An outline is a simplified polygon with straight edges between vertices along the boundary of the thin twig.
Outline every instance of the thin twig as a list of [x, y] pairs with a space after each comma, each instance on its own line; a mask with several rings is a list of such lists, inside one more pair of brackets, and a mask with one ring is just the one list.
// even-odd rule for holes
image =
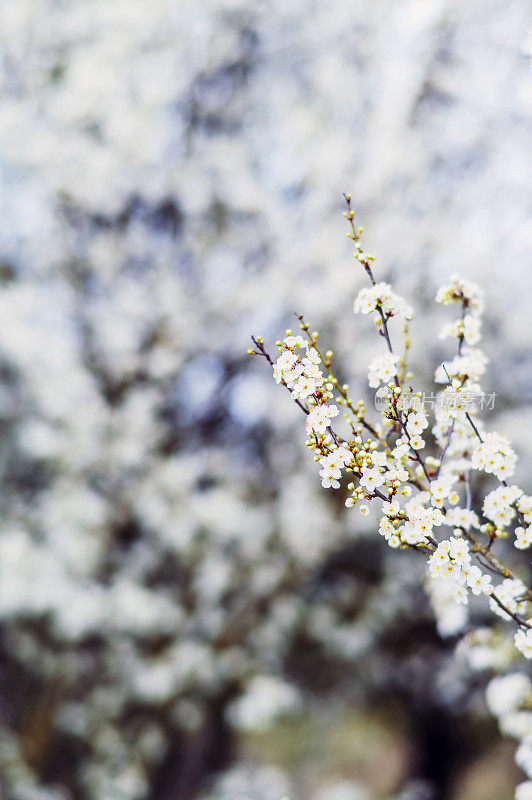
[[527, 629], [532, 629], [532, 625], [515, 612], [510, 611], [507, 607], [498, 597], [495, 592], [490, 595], [499, 607], [521, 627]]
[[442, 450], [440, 457], [440, 463], [436, 471], [436, 479], [438, 478], [444, 459], [450, 444], [454, 428], [455, 422], [454, 418], [451, 425], [449, 428], [445, 444]]

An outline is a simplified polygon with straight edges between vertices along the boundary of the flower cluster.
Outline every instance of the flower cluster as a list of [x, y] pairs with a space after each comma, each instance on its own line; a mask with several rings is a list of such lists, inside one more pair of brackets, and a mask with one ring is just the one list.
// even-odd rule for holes
[[453, 273], [449, 279], [449, 283], [439, 288], [436, 295], [436, 302], [444, 305], [457, 304], [461, 304], [477, 313], [481, 313], [484, 305], [483, 295], [480, 287], [472, 282]]
[[516, 485], [510, 486], [503, 485], [488, 493], [484, 499], [483, 508], [484, 515], [495, 523], [499, 528], [503, 528], [511, 522], [514, 518], [516, 513], [513, 505], [517, 499], [521, 494], [521, 490]]
[[493, 474], [500, 480], [504, 480], [513, 475], [517, 459], [516, 455], [512, 448], [508, 439], [499, 433], [494, 432], [484, 434], [483, 441], [476, 444], [471, 456], [471, 464], [474, 469], [486, 471], [486, 473]]
[[334, 448], [329, 454], [320, 458], [319, 461], [321, 468], [319, 473], [322, 480], [322, 486], [325, 488], [339, 488], [340, 484], [338, 479], [341, 477], [343, 468], [352, 461], [352, 453], [344, 446]]
[[394, 292], [388, 283], [381, 282], [375, 284], [369, 288], [364, 288], [360, 290], [354, 302], [353, 309], [355, 313], [361, 313], [367, 315], [377, 311], [381, 311], [386, 318], [397, 315], [409, 320], [413, 317], [413, 311], [411, 306], [407, 304], [405, 300]]
[[[291, 390], [293, 399], [306, 399], [315, 393], [324, 383], [323, 372], [319, 369], [320, 359], [316, 352], [307, 345], [301, 336], [292, 336], [290, 331], [287, 331], [287, 336], [280, 345], [280, 355], [274, 367], [274, 377], [277, 383], [284, 382]], [[304, 351], [303, 357], [298, 353], [299, 349]]]
[[450, 277], [450, 283], [440, 288], [436, 296], [436, 302], [446, 305], [455, 304], [460, 304], [462, 308], [462, 316], [453, 322], [445, 324], [442, 328], [439, 335], [441, 339], [450, 338], [458, 338], [460, 342], [472, 346], [479, 342], [481, 325], [480, 315], [483, 308], [483, 300], [482, 293], [476, 285], [469, 281], [462, 279], [456, 275]]
[[461, 348], [461, 354], [456, 356], [452, 359], [437, 367], [435, 374], [435, 381], [438, 383], [447, 383], [451, 377], [458, 380], [461, 385], [467, 378], [474, 382], [478, 382], [486, 370], [487, 358], [481, 350], [471, 347], [465, 347]]
[[478, 343], [481, 337], [480, 332], [481, 323], [479, 318], [471, 315], [467, 315], [463, 318], [452, 323], [448, 323], [442, 327], [439, 336], [440, 339], [451, 338], [461, 338], [469, 345], [474, 345]]
[[398, 374], [397, 365], [397, 359], [393, 354], [387, 353], [383, 355], [375, 358], [370, 363], [368, 369], [368, 383], [371, 388], [377, 388], [381, 382], [388, 383]]
[[435, 578], [443, 578], [448, 582], [449, 592], [457, 602], [468, 604], [468, 594], [464, 587], [469, 587], [474, 595], [485, 594], [492, 594], [491, 576], [482, 573], [478, 567], [471, 564], [471, 558], [467, 541], [463, 538], [454, 536], [440, 542], [428, 562], [431, 576]]
[[313, 408], [309, 413], [307, 417], [306, 424], [307, 434], [313, 433], [316, 434], [324, 434], [327, 429], [330, 425], [330, 421], [339, 414], [337, 406], [333, 405], [322, 404]]

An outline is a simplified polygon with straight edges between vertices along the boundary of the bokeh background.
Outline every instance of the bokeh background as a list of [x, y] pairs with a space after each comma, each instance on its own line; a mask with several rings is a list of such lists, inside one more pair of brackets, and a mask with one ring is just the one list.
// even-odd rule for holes
[[531, 282], [532, 232], [532, 72], [527, 48], [532, 6], [525, 0], [6, 0], [0, 4], [0, 431], [0, 797], [12, 800], [281, 800], [505, 800], [521, 775], [512, 762], [513, 745], [500, 739], [482, 696], [487, 675], [454, 656], [455, 637], [440, 637], [423, 586], [421, 560], [386, 550], [384, 542], [332, 492], [321, 491], [297, 411], [260, 362], [245, 355], [253, 332], [272, 346], [300, 310], [333, 348], [355, 395], [363, 396], [367, 360], [381, 350], [371, 326], [351, 315], [353, 296], [364, 280], [353, 264], [343, 218], [342, 192], [350, 192], [379, 275], [416, 303], [413, 362], [428, 387], [434, 362], [446, 352], [436, 335], [441, 320], [431, 303], [437, 285], [455, 270], [483, 284], [487, 295], [486, 348], [494, 362], [485, 387], [497, 392], [497, 426], [515, 439], [521, 458], [519, 476], [530, 488], [532, 460]]

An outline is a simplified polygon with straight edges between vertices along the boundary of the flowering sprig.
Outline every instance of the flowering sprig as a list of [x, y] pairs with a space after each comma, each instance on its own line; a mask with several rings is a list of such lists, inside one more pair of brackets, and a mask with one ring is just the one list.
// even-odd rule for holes
[[[348, 384], [340, 384], [332, 368], [332, 350], [323, 354], [317, 345], [318, 336], [298, 314], [302, 335], [294, 335], [290, 329], [277, 345], [279, 354], [275, 363], [265, 349], [261, 338], [253, 338], [255, 348], [248, 352], [265, 357], [272, 367], [275, 380], [286, 387], [306, 415], [307, 444], [318, 463], [322, 487], [338, 490], [344, 481], [348, 492], [346, 507], [358, 506], [362, 515], [368, 515], [371, 503], [380, 503], [378, 530], [391, 547], [427, 551], [430, 578], [438, 585], [438, 596], [466, 606], [471, 595], [487, 595], [492, 612], [517, 624], [515, 646], [528, 658], [532, 658], [532, 623], [525, 618], [532, 592], [492, 550], [495, 541], [513, 535], [516, 549], [532, 546], [532, 498], [507, 482], [515, 470], [516, 455], [506, 437], [496, 432], [485, 432], [472, 398], [482, 393], [480, 382], [488, 359], [476, 346], [480, 339], [483, 298], [480, 287], [455, 275], [436, 293], [436, 302], [446, 306], [459, 305], [459, 317], [441, 328], [440, 339], [456, 338], [456, 355], [436, 367], [435, 382], [443, 386], [437, 396], [432, 422], [421, 393], [408, 386], [407, 357], [410, 345], [408, 323], [413, 317], [412, 307], [386, 283], [375, 280], [373, 269], [375, 258], [363, 249], [350, 198], [347, 194], [347, 218], [355, 251], [354, 256], [370, 280], [370, 287], [360, 289], [352, 307], [355, 313], [371, 316], [387, 348], [369, 363], [368, 380], [370, 388], [377, 389], [380, 400], [380, 419], [369, 420], [364, 403], [350, 398]], [[476, 471], [498, 479], [500, 485], [487, 493], [479, 509], [473, 509], [471, 482]], [[394, 317], [405, 320], [403, 358], [394, 351], [389, 324]], [[350, 433], [343, 436], [334, 428], [342, 405]], [[451, 527], [452, 535], [439, 534]], [[494, 586], [493, 576], [503, 579]]]

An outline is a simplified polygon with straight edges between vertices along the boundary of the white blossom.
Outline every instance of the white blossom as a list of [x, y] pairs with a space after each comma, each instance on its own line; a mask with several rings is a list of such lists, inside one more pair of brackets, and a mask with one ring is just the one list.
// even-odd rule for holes
[[329, 425], [331, 420], [338, 415], [338, 408], [333, 405], [317, 405], [307, 416], [306, 426], [307, 428], [307, 432], [313, 431], [316, 433], [324, 433]]
[[368, 372], [368, 383], [371, 388], [377, 388], [381, 382], [387, 383], [397, 375], [396, 357], [388, 353], [372, 360], [369, 365]]
[[412, 315], [412, 309], [402, 298], [395, 294], [389, 284], [380, 282], [371, 287], [360, 290], [354, 303], [354, 313], [370, 314], [377, 308], [381, 308], [385, 314], [392, 316], [397, 314], [407, 319], [411, 319]]
[[514, 546], [518, 549], [522, 550], [527, 549], [532, 545], [532, 525], [525, 528], [518, 526], [515, 530], [515, 537]]
[[516, 648], [528, 659], [532, 659], [532, 629], [522, 630], [524, 629], [520, 629], [515, 633], [514, 641]]
[[475, 469], [482, 470], [488, 473], [492, 473], [501, 480], [511, 477], [514, 472], [517, 459], [508, 439], [504, 436], [495, 432], [491, 432], [484, 435], [482, 443], [478, 442], [473, 451], [471, 459], [471, 464]]

